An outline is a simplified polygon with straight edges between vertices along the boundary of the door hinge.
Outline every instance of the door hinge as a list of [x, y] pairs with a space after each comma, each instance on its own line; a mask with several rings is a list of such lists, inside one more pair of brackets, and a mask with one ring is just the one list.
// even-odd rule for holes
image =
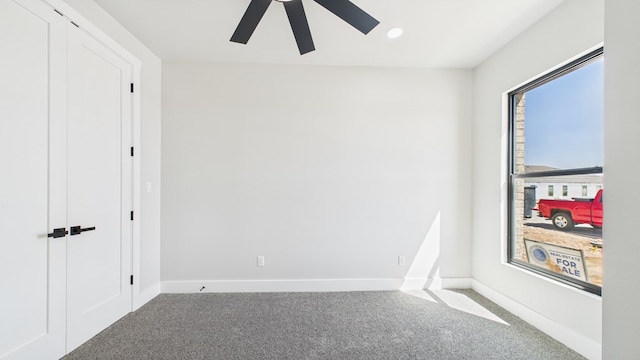
[[134, 219], [134, 211], [131, 211], [130, 216], [130, 220], [133, 221]]
[[131, 85], [130, 83], [131, 93], [134, 93], [134, 83], [131, 83]]
[[131, 275], [130, 278], [130, 285], [133, 285], [134, 283], [134, 275]]
[[130, 152], [131, 157], [135, 156], [134, 155], [134, 147], [131, 147]]
[[61, 16], [65, 17], [63, 16], [65, 15], [58, 10], [57, 9], [53, 9], [54, 11], [55, 12]]

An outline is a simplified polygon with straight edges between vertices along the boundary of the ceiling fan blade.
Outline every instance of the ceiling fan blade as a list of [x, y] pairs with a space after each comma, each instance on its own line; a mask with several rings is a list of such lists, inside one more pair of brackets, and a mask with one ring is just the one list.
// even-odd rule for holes
[[307, 19], [302, 2], [303, 1], [298, 0], [296, 1], [283, 2], [287, 15], [299, 49], [300, 54], [302, 55], [315, 50], [314, 44]]
[[374, 18], [370, 15], [348, 0], [313, 0], [363, 33], [367, 34], [380, 23]]
[[230, 41], [245, 44], [248, 42], [253, 33], [266, 11], [272, 0], [252, 0], [230, 40]]

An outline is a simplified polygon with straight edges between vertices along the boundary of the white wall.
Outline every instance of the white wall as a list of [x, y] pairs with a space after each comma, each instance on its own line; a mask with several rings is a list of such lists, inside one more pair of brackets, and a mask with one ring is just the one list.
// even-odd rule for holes
[[635, 269], [640, 248], [638, 237], [638, 221], [636, 205], [640, 200], [640, 194], [636, 191], [628, 191], [637, 188], [637, 179], [640, 174], [640, 163], [637, 158], [640, 153], [640, 122], [638, 118], [640, 107], [638, 86], [640, 79], [640, 25], [637, 18], [640, 13], [640, 2], [632, 0], [607, 0], [605, 10], [605, 40], [606, 44], [605, 63], [605, 183], [607, 190], [605, 205], [607, 226], [603, 229], [605, 242], [604, 265], [603, 312], [603, 359], [635, 359], [639, 357], [638, 338], [640, 331], [640, 310], [637, 305], [640, 294], [640, 287]]
[[[163, 291], [206, 291], [343, 290], [400, 288], [405, 277], [417, 278], [409, 285], [423, 287], [429, 278], [449, 280], [450, 287], [461, 277], [469, 284], [470, 266], [469, 220], [470, 168], [471, 71], [441, 71], [373, 68], [219, 64], [203, 63], [167, 63], [163, 65], [162, 204], [162, 269]], [[256, 267], [256, 256], [266, 256], [266, 267]], [[398, 255], [406, 256], [406, 265], [398, 267]]]
[[[476, 69], [474, 80], [473, 157], [473, 172], [472, 271], [475, 289], [590, 358], [600, 358], [602, 333], [601, 302], [600, 298], [505, 264], [507, 179], [506, 174], [506, 148], [507, 138], [506, 107], [506, 92], [567, 61], [602, 43], [604, 29], [603, 0], [567, 0], [555, 10], [487, 60]], [[610, 248], [605, 244], [605, 259]], [[606, 162], [606, 174], [610, 170]]]
[[[134, 269], [137, 278], [135, 287], [134, 308], [138, 307], [158, 294], [160, 290], [160, 171], [161, 89], [161, 60], [156, 56], [92, 0], [46, 0], [66, 13], [68, 6], [85, 18], [141, 61], [141, 77], [138, 89], [141, 99], [139, 134], [140, 142], [136, 151], [140, 165], [139, 179], [141, 192], [139, 196], [141, 202], [135, 206], [139, 210], [135, 220], [139, 222], [140, 236], [134, 248], [140, 255], [139, 269]], [[152, 183], [152, 193], [146, 193], [146, 182]]]

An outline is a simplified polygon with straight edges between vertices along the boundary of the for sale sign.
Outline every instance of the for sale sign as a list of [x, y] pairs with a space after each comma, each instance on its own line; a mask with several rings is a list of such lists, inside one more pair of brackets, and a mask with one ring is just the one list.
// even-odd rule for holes
[[575, 249], [529, 240], [525, 240], [529, 264], [555, 272], [577, 280], [588, 281], [584, 259], [584, 255], [582, 250]]

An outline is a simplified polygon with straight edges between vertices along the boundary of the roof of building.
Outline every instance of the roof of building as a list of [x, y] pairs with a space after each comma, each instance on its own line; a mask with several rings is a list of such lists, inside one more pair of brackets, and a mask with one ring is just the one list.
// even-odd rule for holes
[[[525, 179], [525, 182], [529, 184], [542, 183], [554, 183], [577, 184], [602, 184], [603, 180], [603, 174], [582, 174], [580, 175], [566, 175], [554, 176], [534, 177]], [[526, 173], [546, 172], [550, 171], [559, 170], [558, 168], [538, 165], [526, 165], [525, 168]]]

